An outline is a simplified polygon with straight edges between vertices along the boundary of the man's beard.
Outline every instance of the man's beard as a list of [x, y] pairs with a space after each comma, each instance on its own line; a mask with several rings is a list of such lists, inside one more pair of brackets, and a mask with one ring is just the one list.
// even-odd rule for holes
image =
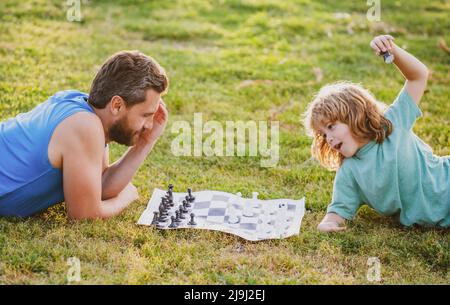
[[134, 144], [133, 140], [136, 133], [136, 132], [130, 129], [126, 121], [126, 117], [123, 117], [112, 125], [109, 131], [109, 139], [113, 141], [123, 145], [130, 146], [134, 145]]

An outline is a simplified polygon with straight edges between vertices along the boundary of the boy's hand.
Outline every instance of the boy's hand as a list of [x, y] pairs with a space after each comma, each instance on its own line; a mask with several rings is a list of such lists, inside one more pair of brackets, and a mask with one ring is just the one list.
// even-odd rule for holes
[[387, 51], [391, 52], [394, 48], [394, 41], [393, 43], [394, 38], [390, 35], [379, 35], [372, 39], [371, 43], [370, 41], [370, 46], [375, 52], [378, 55]]
[[335, 213], [327, 213], [321, 222], [318, 226], [317, 229], [322, 232], [336, 232], [346, 230], [346, 229], [345, 225], [344, 227], [345, 219]]
[[341, 226], [336, 222], [322, 222], [318, 225], [317, 229], [321, 232], [335, 232], [347, 230], [345, 226]]

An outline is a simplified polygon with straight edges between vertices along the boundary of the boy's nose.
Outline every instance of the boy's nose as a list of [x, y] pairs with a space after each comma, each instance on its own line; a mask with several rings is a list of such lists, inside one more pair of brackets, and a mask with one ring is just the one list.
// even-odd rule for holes
[[332, 136], [327, 136], [327, 141], [329, 145], [332, 145], [333, 140]]

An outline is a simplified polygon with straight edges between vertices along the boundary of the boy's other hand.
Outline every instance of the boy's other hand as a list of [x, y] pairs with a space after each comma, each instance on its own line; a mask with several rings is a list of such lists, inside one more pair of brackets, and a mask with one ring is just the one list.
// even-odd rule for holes
[[329, 212], [331, 213], [327, 213], [321, 222], [318, 226], [317, 229], [322, 232], [336, 232], [346, 230], [346, 227], [344, 226], [345, 222], [344, 218], [335, 213]]
[[372, 39], [371, 43], [370, 41], [370, 46], [375, 52], [378, 55], [387, 51], [393, 52], [392, 51], [394, 48], [394, 38], [390, 35], [379, 35]]
[[345, 226], [341, 226], [336, 222], [322, 222], [318, 225], [317, 229], [321, 232], [335, 232], [347, 230]]

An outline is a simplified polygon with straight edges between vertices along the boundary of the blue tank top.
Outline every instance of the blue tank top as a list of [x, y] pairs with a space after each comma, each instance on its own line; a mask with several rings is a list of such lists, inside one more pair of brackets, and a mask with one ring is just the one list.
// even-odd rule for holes
[[20, 114], [15, 117], [0, 123], [0, 216], [14, 216], [25, 217], [45, 209], [64, 200], [62, 180], [62, 171], [52, 166], [48, 157], [48, 146], [52, 135], [56, 127], [65, 119], [78, 112], [85, 111], [94, 113], [92, 108], [87, 102], [88, 94], [73, 90], [67, 90], [58, 92], [29, 112]]

